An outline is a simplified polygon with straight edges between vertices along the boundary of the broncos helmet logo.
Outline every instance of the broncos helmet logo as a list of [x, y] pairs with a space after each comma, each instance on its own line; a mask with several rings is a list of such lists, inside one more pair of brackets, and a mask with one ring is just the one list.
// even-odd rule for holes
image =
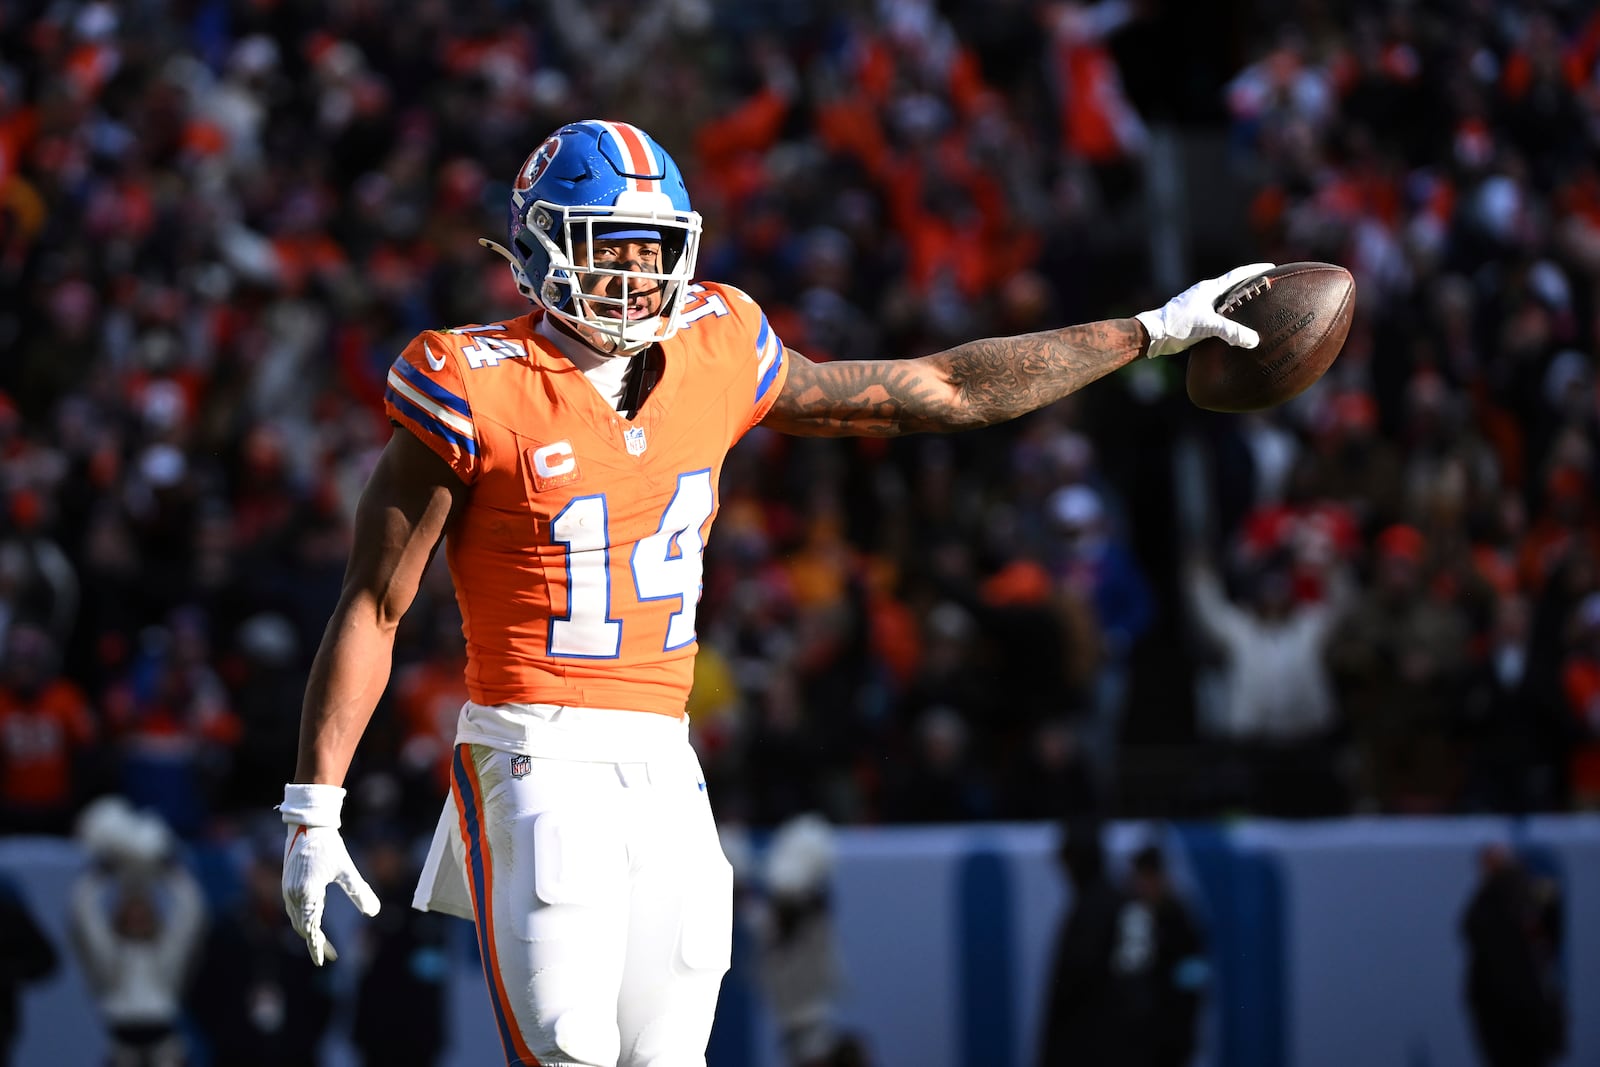
[[558, 134], [548, 138], [525, 160], [514, 186], [517, 191], [527, 191], [543, 174], [560, 150], [562, 140]]

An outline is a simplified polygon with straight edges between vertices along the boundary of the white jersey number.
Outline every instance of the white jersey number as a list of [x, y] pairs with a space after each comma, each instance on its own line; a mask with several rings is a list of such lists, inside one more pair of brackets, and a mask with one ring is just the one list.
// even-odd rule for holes
[[[605, 495], [575, 497], [552, 521], [552, 541], [565, 546], [568, 598], [567, 614], [550, 620], [548, 649], [551, 656], [578, 658], [616, 658], [621, 651], [622, 622], [612, 617], [610, 539]], [[683, 647], [695, 640], [696, 609], [701, 589], [705, 525], [715, 506], [710, 469], [679, 475], [677, 491], [664, 512], [657, 531], [635, 543], [629, 563], [639, 601], [678, 599], [681, 605], [670, 616], [663, 644], [663, 652]]]
[[550, 655], [587, 658], [614, 658], [620, 653], [621, 621], [611, 618], [607, 501], [602, 494], [574, 498], [552, 521], [552, 541], [565, 546], [565, 553], [569, 602], [567, 616], [551, 620], [548, 647]]
[[728, 315], [731, 311], [721, 296], [707, 291], [702, 285], [692, 284], [686, 289], [686, 299], [680, 320], [680, 327], [688, 327], [701, 318], [708, 316], [721, 317]]
[[681, 648], [695, 640], [696, 611], [702, 583], [703, 525], [712, 513], [714, 502], [710, 470], [679, 475], [677, 491], [665, 511], [658, 532], [640, 540], [635, 546], [630, 560], [639, 601], [678, 599], [681, 605], [670, 617], [663, 651]]

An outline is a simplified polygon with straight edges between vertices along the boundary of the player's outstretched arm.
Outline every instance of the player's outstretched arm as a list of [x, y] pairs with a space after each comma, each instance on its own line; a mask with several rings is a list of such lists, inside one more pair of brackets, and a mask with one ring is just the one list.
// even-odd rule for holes
[[1142, 356], [1177, 353], [1206, 337], [1219, 336], [1231, 344], [1252, 348], [1258, 341], [1254, 332], [1216, 313], [1216, 300], [1237, 281], [1272, 265], [1252, 264], [1196, 284], [1159, 309], [1128, 318], [1104, 320], [1043, 332], [973, 341], [943, 352], [911, 360], [842, 361], [816, 365], [791, 349], [787, 354], [790, 369], [782, 392], [762, 424], [783, 432], [812, 436], [893, 436], [908, 433], [957, 431], [997, 424], [1050, 404]]
[[414, 598], [422, 576], [465, 489], [448, 465], [408, 430], [397, 429], [364, 489], [357, 511], [354, 542], [340, 597], [314, 660], [303, 704], [297, 769], [279, 808], [288, 830], [281, 883], [286, 911], [316, 965], [339, 956], [320, 928], [328, 884], [338, 884], [364, 914], [376, 915], [380, 901], [359, 873], [339, 833], [344, 790], [341, 786], [357, 744], [388, 681], [396, 626]]
[[982, 427], [1011, 419], [1060, 399], [1141, 356], [1145, 342], [1145, 330], [1131, 318], [1093, 323], [1046, 332], [973, 341], [941, 353], [911, 360], [879, 360], [814, 363], [791, 349], [786, 355], [790, 365], [785, 387], [762, 424], [783, 432], [811, 436], [891, 436], [921, 432], [948, 432]]

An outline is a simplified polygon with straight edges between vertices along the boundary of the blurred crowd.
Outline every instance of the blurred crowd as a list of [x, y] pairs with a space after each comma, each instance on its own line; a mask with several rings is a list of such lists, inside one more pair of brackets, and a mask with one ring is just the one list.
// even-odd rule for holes
[[[1358, 281], [1357, 319], [1329, 377], [1293, 404], [1253, 417], [1201, 413], [1182, 394], [1182, 359], [1135, 367], [1014, 425], [945, 439], [810, 441], [753, 431], [728, 459], [705, 577], [692, 727], [723, 820], [765, 826], [813, 809], [841, 823], [1057, 817], [1068, 811], [1174, 815], [1557, 810], [1600, 803], [1600, 437], [1600, 15], [1583, 3], [1490, 0], [1226, 5], [1224, 18], [1157, 1], [968, 0], [423, 2], [263, 0], [8, 4], [0, 17], [0, 780], [0, 821], [8, 831], [64, 832], [88, 798], [115, 790], [192, 838], [231, 816], [268, 809], [293, 767], [302, 682], [341, 579], [357, 492], [390, 431], [380, 404], [385, 369], [416, 330], [518, 315], [526, 305], [475, 237], [502, 233], [508, 178], [532, 146], [563, 121], [597, 114], [637, 122], [674, 152], [707, 224], [700, 273], [749, 290], [789, 345], [814, 359], [916, 356], [963, 340], [1139, 311], [1203, 274], [1257, 259], [1346, 263]], [[442, 562], [404, 621], [392, 684], [351, 776], [358, 808], [407, 834], [432, 824], [462, 687], [459, 620]]]
[[[453, 966], [447, 919], [408, 908], [413, 878], [404, 836], [368, 831], [359, 845], [362, 862], [385, 908], [360, 930], [350, 969], [339, 975], [315, 965], [283, 915], [280, 881], [282, 832], [266, 821], [223, 847], [190, 849], [160, 816], [109, 794], [87, 804], [72, 828], [83, 862], [58, 902], [32, 901], [43, 913], [58, 910], [66, 916], [63, 942], [57, 947], [35, 918], [22, 886], [0, 871], [0, 1064], [11, 1064], [16, 1039], [39, 1020], [24, 1002], [26, 987], [51, 978], [65, 955], [80, 973], [87, 997], [70, 1018], [73, 1025], [91, 1030], [97, 1020], [105, 1036], [104, 1067], [307, 1067], [323, 1061], [324, 1041], [333, 1031], [342, 1034], [361, 1064], [437, 1064], [449, 1030], [446, 985]], [[56, 1046], [84, 1048], [81, 1034]]]

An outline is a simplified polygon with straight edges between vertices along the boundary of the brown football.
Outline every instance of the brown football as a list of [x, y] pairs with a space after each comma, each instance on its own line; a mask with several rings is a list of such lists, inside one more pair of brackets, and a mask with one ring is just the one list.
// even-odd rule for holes
[[1189, 349], [1185, 386], [1192, 403], [1217, 412], [1247, 412], [1273, 407], [1301, 394], [1322, 376], [1340, 352], [1350, 328], [1354, 307], [1354, 281], [1348, 269], [1331, 263], [1299, 262], [1274, 267], [1235, 286], [1218, 302], [1218, 310], [1227, 317], [1257, 330], [1262, 341], [1255, 349], [1234, 348], [1218, 338], [1207, 338]]

